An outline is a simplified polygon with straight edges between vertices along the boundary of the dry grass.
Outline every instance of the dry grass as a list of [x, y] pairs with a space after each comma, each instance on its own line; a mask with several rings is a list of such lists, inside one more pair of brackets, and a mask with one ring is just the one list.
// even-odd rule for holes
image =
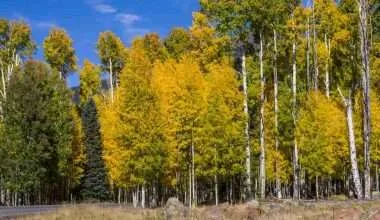
[[231, 206], [227, 205], [223, 205], [216, 207], [206, 207], [198, 208], [194, 219], [201, 220], [211, 219], [218, 220], [279, 220], [361, 220], [363, 219], [380, 220], [380, 201], [363, 202], [353, 201], [320, 201], [322, 202], [304, 203], [298, 204], [283, 202], [261, 203], [259, 207], [251, 207], [244, 204]]
[[118, 220], [122, 219], [129, 220], [159, 220], [163, 219], [163, 214], [162, 210], [158, 209], [154, 210], [144, 209], [135, 209], [127, 207], [105, 207], [101, 205], [80, 205], [73, 207], [67, 207], [59, 209], [55, 212], [52, 212], [45, 214], [23, 217], [18, 219], [29, 220], [88, 220]]
[[[205, 206], [194, 209], [190, 212], [186, 212], [191, 216], [186, 219], [201, 220], [211, 219], [214, 220], [282, 220], [348, 220], [374, 219], [380, 219], [380, 201], [364, 202], [344, 201], [321, 202], [298, 204], [284, 202], [262, 203], [257, 207], [250, 206], [246, 204], [232, 205], [223, 204], [218, 206]], [[87, 219], [96, 220], [112, 220], [116, 219], [137, 220], [158, 220], [165, 219], [163, 209], [136, 209], [128, 207], [108, 207], [100, 205], [79, 205], [72, 207], [67, 207], [60, 209], [53, 213], [20, 218], [27, 220], [48, 220], [52, 219], [61, 220], [83, 220]]]

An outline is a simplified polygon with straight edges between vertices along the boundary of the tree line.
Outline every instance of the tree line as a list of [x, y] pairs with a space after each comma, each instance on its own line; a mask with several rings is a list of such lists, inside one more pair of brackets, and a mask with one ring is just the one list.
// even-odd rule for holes
[[[86, 59], [79, 68], [73, 42], [65, 29], [53, 28], [43, 42], [44, 62], [32, 60], [37, 47], [31, 36], [31, 28], [23, 21], [0, 20], [0, 133], [0, 205], [50, 204], [68, 201], [112, 201], [144, 207], [162, 206], [168, 198], [175, 196], [192, 208], [200, 204], [236, 203], [253, 199], [277, 198], [310, 199], [326, 199], [342, 194], [351, 198], [370, 199], [373, 191], [379, 191], [380, 131], [380, 17], [378, 0], [344, 0], [337, 2], [330, 0], [317, 0], [306, 6], [299, 1], [271, 0], [200, 0], [200, 12], [194, 12], [192, 25], [188, 28], [174, 28], [164, 39], [154, 32], [135, 38], [128, 47], [111, 31], [100, 32], [96, 46], [100, 63], [95, 64]], [[80, 77], [79, 94], [67, 87], [65, 80], [72, 72], [78, 72]]]

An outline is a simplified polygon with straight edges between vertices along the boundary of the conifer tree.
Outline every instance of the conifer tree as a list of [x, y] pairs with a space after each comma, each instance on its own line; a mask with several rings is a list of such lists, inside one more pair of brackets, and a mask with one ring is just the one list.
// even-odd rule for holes
[[[4, 104], [4, 109], [3, 132], [7, 135], [2, 136], [2, 143], [1, 147], [5, 152], [4, 158], [8, 159], [3, 161], [6, 168], [2, 174], [5, 178], [10, 191], [17, 193], [21, 192], [26, 193], [37, 192], [43, 189], [55, 190], [59, 187], [63, 187], [63, 179], [68, 176], [69, 158], [71, 154], [72, 132], [72, 123], [70, 94], [66, 87], [64, 81], [60, 79], [57, 73], [53, 73], [49, 67], [42, 63], [34, 61], [28, 61], [16, 72], [11, 77], [7, 91], [9, 95]], [[50, 197], [49, 199], [45, 198], [49, 203], [58, 198]]]
[[84, 199], [92, 199], [99, 200], [103, 201], [108, 199], [110, 195], [107, 173], [104, 162], [103, 157], [103, 145], [101, 140], [100, 127], [97, 110], [94, 100], [90, 99], [88, 103], [84, 107], [82, 115], [82, 120], [85, 138], [86, 156], [87, 157], [84, 177], [83, 184], [83, 188], [81, 192]]

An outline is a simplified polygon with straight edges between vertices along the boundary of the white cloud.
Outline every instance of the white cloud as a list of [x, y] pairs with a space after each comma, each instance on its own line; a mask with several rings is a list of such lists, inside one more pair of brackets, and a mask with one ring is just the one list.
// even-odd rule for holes
[[97, 11], [101, 13], [113, 13], [117, 12], [117, 9], [112, 6], [108, 4], [98, 3], [94, 4], [91, 6]]
[[142, 20], [142, 19], [139, 15], [128, 13], [123, 13], [119, 12], [120, 10], [116, 8], [109, 4], [105, 3], [107, 1], [105, 0], [84, 0], [91, 8], [100, 13], [105, 14], [110, 14], [123, 28], [123, 33], [128, 40], [130, 41], [134, 37], [143, 35], [149, 32], [149, 30], [145, 28], [141, 28], [134, 26], [137, 22]]
[[45, 29], [45, 28], [49, 29], [57, 26], [55, 23], [42, 21], [40, 22], [36, 22], [35, 25], [37, 28]]
[[136, 22], [142, 19], [141, 18], [141, 17], [137, 15], [134, 14], [120, 13], [116, 15], [116, 19], [121, 23], [126, 26], [129, 27], [135, 23]]
[[86, 0], [85, 2], [89, 5], [96, 11], [105, 14], [112, 14], [117, 12], [117, 10], [116, 8], [109, 4], [104, 3], [103, 0]]

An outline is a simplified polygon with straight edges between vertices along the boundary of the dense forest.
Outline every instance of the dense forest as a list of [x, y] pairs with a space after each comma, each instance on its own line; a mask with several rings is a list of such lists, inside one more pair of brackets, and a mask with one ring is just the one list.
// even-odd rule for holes
[[[192, 208], [202, 204], [235, 203], [264, 198], [325, 199], [338, 195], [359, 199], [370, 199], [373, 191], [380, 191], [380, 0], [315, 0], [308, 5], [296, 0], [200, 0], [200, 11], [193, 13], [193, 22], [190, 28], [174, 28], [164, 39], [154, 32], [135, 38], [127, 47], [120, 38], [110, 31], [100, 32], [96, 47], [99, 58], [98, 65], [85, 59], [82, 65], [78, 64], [73, 42], [66, 30], [56, 27], [52, 28], [42, 45], [45, 62], [33, 59], [37, 46], [31, 36], [32, 30], [25, 21], [0, 19], [0, 205], [50, 204], [79, 201], [111, 201], [143, 207], [155, 207], [163, 205], [169, 197], [176, 197]], [[68, 88], [66, 81], [68, 75], [77, 73], [80, 77], [80, 89]]]

